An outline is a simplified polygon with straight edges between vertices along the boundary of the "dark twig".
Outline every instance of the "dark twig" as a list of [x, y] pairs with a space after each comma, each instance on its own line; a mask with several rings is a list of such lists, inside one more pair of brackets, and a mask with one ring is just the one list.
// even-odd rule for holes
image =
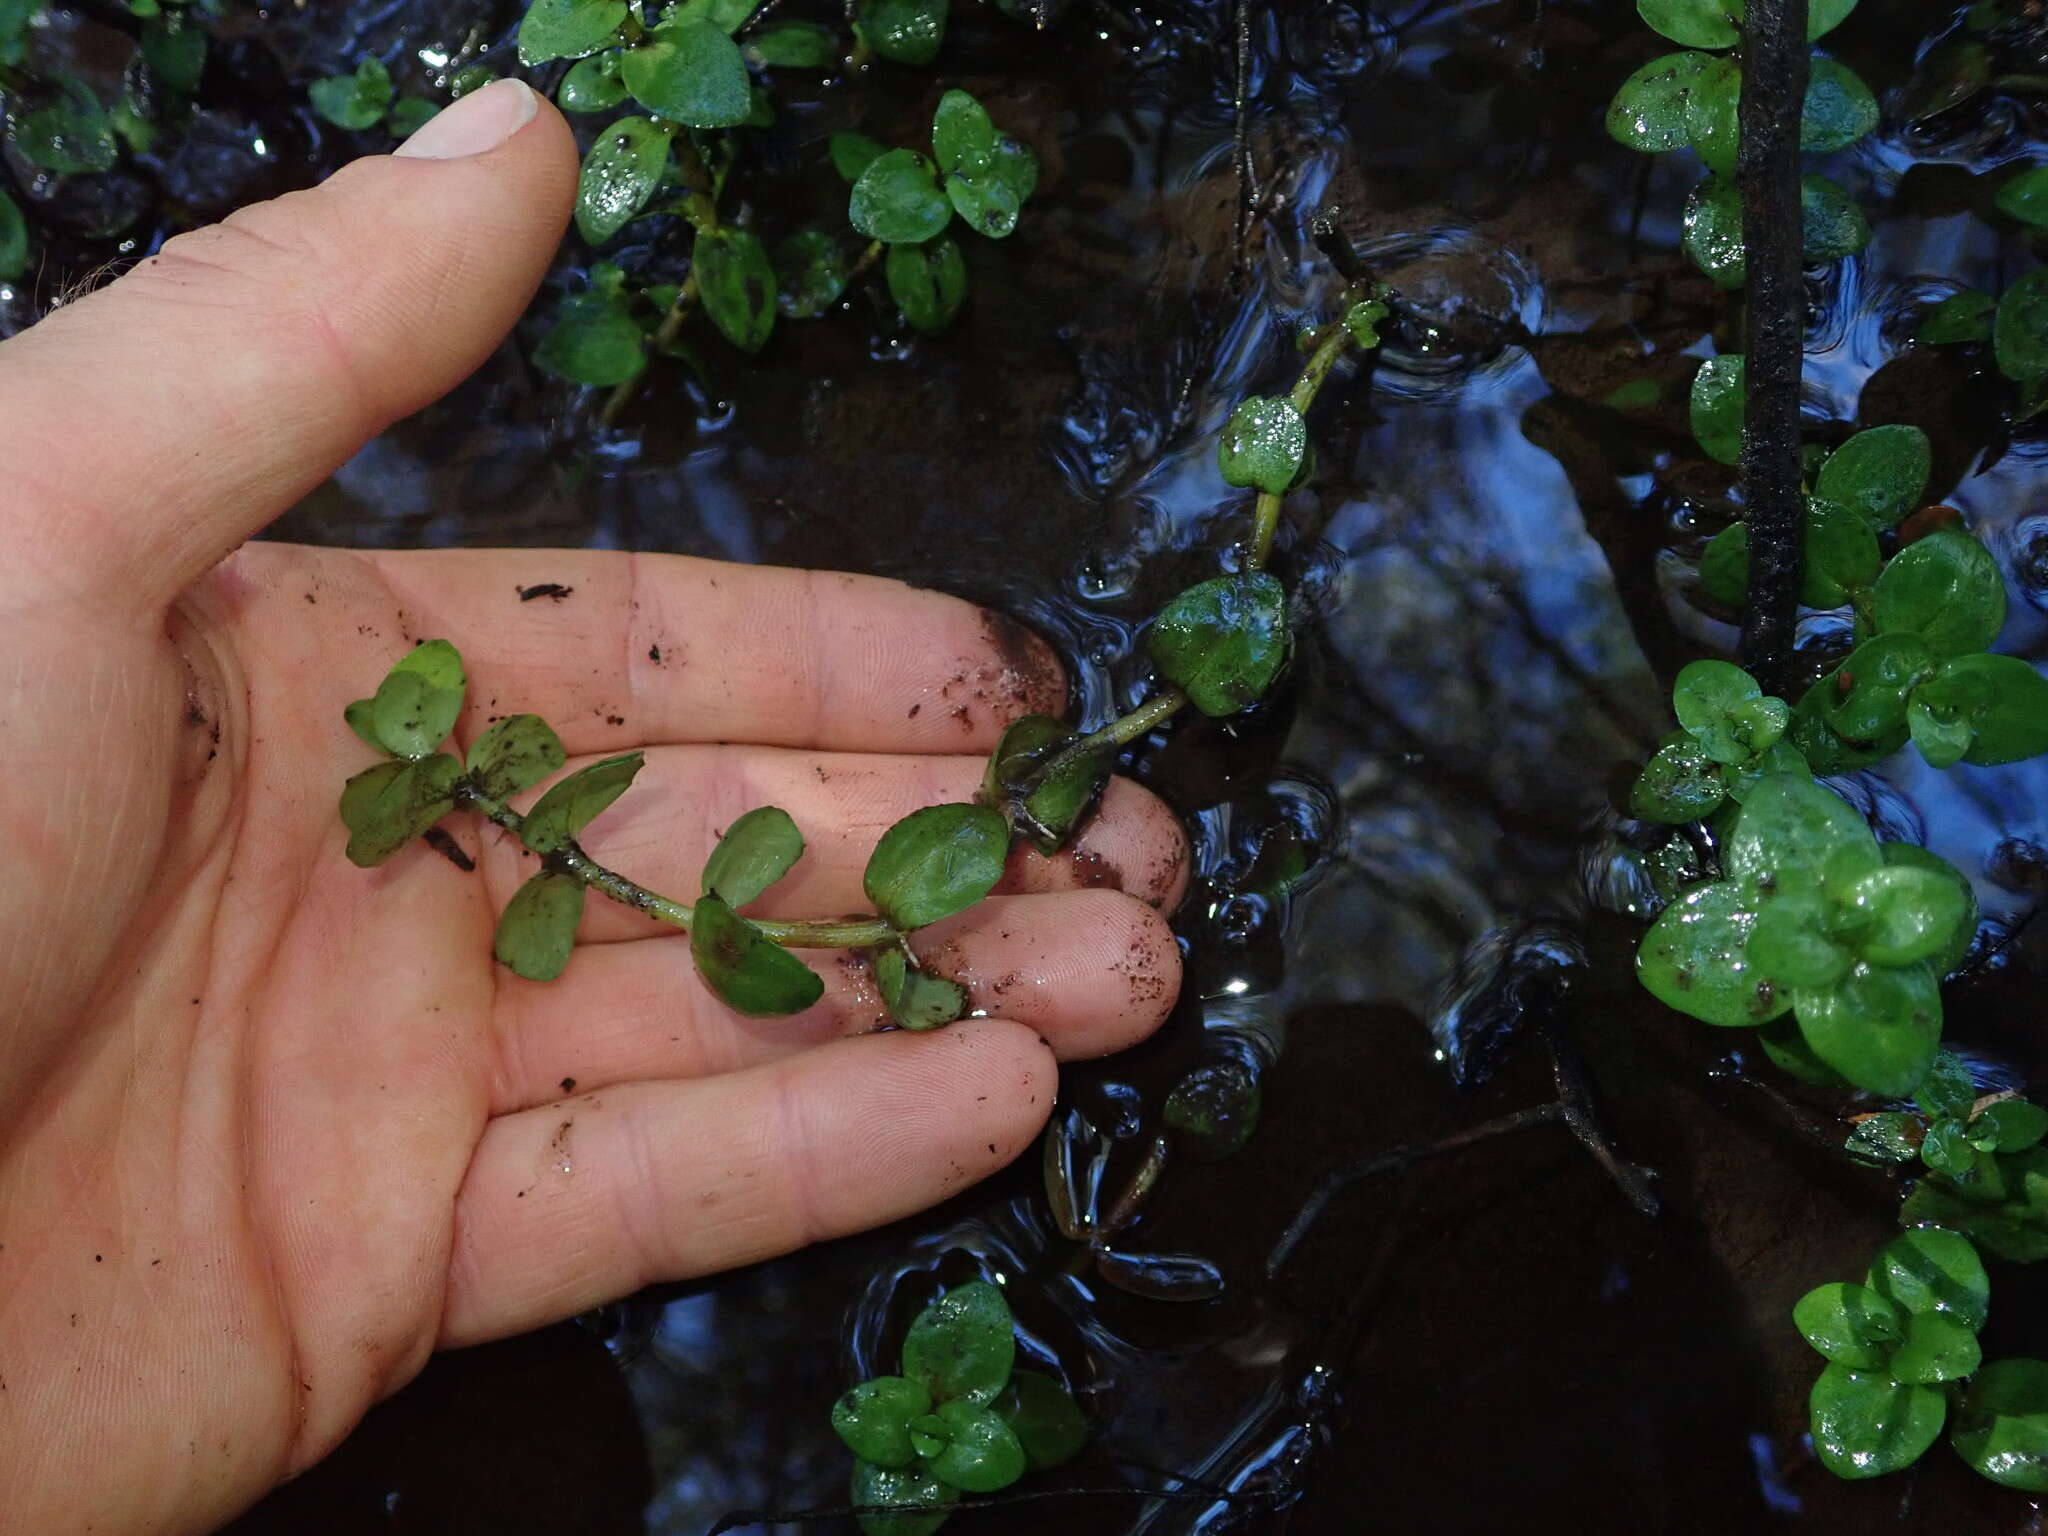
[[1804, 507], [1801, 480], [1800, 387], [1805, 325], [1799, 130], [1811, 63], [1806, 35], [1808, 0], [1751, 0], [1745, 32], [1737, 181], [1742, 201], [1747, 277], [1745, 332], [1747, 410], [1740, 466], [1749, 544], [1749, 581], [1740, 656], [1769, 692], [1784, 692], [1803, 570]]
[[1234, 11], [1235, 45], [1233, 105], [1234, 117], [1233, 140], [1238, 193], [1235, 232], [1236, 250], [1235, 271], [1242, 276], [1248, 264], [1248, 248], [1254, 213], [1260, 197], [1250, 135], [1250, 11], [1252, 0], [1236, 0]]
[[[1278, 1507], [1288, 1495], [1276, 1492], [1242, 1494], [1201, 1486], [1190, 1490], [1121, 1486], [1081, 1486], [1008, 1492], [937, 1507], [953, 1513], [1062, 1499], [1100, 1497]], [[721, 1517], [705, 1536], [721, 1536], [754, 1526], [772, 1526], [809, 1523], [863, 1514], [904, 1516], [927, 1506], [880, 1506], [851, 1504], [790, 1511], [735, 1510]]]
[[1653, 1219], [1661, 1212], [1661, 1202], [1652, 1185], [1652, 1172], [1621, 1157], [1598, 1116], [1594, 1086], [1579, 1054], [1555, 1027], [1546, 1026], [1544, 1036], [1552, 1058], [1554, 1080], [1559, 1096], [1557, 1103], [1566, 1126], [1615, 1182], [1638, 1212]]

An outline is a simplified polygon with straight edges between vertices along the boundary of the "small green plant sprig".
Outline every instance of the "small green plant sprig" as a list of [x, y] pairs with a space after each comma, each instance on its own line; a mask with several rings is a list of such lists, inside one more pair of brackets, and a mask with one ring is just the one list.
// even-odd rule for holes
[[796, 1013], [819, 1000], [824, 984], [792, 949], [849, 949], [869, 955], [884, 1003], [899, 1026], [937, 1028], [963, 1015], [968, 1001], [964, 988], [921, 967], [908, 935], [978, 904], [1001, 878], [1014, 839], [1054, 853], [1074, 835], [1099, 797], [1120, 750], [1191, 705], [1213, 718], [1238, 714], [1266, 696], [1291, 650], [1285, 588], [1264, 568], [1273, 548], [1284, 492], [1303, 474], [1307, 459], [1306, 412], [1338, 358], [1349, 348], [1374, 346], [1387, 295], [1354, 283], [1343, 295], [1339, 319], [1306, 335], [1302, 375], [1286, 397], [1248, 399], [1232, 414], [1219, 443], [1219, 467], [1228, 484], [1257, 488], [1251, 536], [1238, 570], [1190, 587], [1166, 605], [1147, 634], [1148, 652], [1165, 686], [1119, 719], [1085, 735], [1048, 716], [1027, 715], [1008, 726], [990, 759], [979, 800], [915, 810], [882, 834], [863, 875], [874, 915], [793, 921], [753, 920], [738, 913], [788, 873], [804, 852], [802, 833], [779, 807], [750, 810], [728, 828], [706, 863], [694, 903], [665, 897], [594, 861], [576, 838], [629, 787], [644, 762], [638, 751], [607, 758], [558, 780], [523, 814], [508, 802], [563, 768], [567, 756], [556, 733], [536, 715], [519, 714], [493, 722], [461, 760], [443, 749], [462, 711], [468, 681], [460, 656], [446, 640], [423, 641], [395, 664], [373, 695], [348, 704], [344, 718], [361, 740], [388, 758], [347, 781], [339, 803], [353, 863], [380, 865], [456, 810], [475, 811], [515, 835], [542, 864], [500, 915], [494, 952], [513, 972], [532, 980], [554, 980], [568, 964], [587, 893], [592, 890], [689, 933], [697, 971], [728, 1006], [757, 1017]]
[[2048, 1361], [2009, 1358], [1984, 1366], [1978, 1336], [1989, 1313], [1990, 1285], [1981, 1260], [1967, 1237], [1937, 1225], [1911, 1228], [1880, 1250], [1862, 1283], [1832, 1283], [1808, 1292], [1793, 1308], [1794, 1325], [1828, 1363], [1810, 1391], [1811, 1438], [1822, 1464], [1843, 1479], [1870, 1478], [1901, 1470], [1925, 1454], [1949, 1423], [1951, 1444], [1966, 1463], [1988, 1479], [2026, 1492], [2048, 1492]]
[[[355, 133], [380, 128], [390, 135], [401, 139], [414, 133], [441, 110], [438, 104], [423, 95], [398, 93], [389, 69], [378, 57], [365, 56], [352, 73], [316, 80], [308, 89], [309, 100], [317, 113], [330, 124]], [[456, 73], [450, 85], [451, 96], [457, 100], [491, 82], [494, 76], [482, 66], [471, 66]]]
[[[0, 101], [12, 146], [32, 165], [57, 177], [93, 175], [114, 169], [124, 151], [147, 152], [162, 131], [186, 120], [208, 58], [208, 38], [200, 20], [220, 15], [219, 0], [129, 0], [124, 8], [133, 30], [135, 48], [124, 71], [120, 94], [105, 102], [85, 80], [44, 63], [33, 37], [50, 8], [31, 0], [0, 0]], [[30, 270], [31, 254], [27, 222], [17, 202], [0, 191], [0, 281], [12, 281]], [[125, 224], [102, 233], [118, 234]]]
[[2048, 1150], [2040, 1145], [2048, 1130], [2048, 1110], [2013, 1092], [1979, 1095], [1967, 1065], [1951, 1053], [1941, 1053], [1916, 1092], [1918, 1109], [1877, 1111], [1857, 1116], [1844, 1150], [1858, 1160], [1881, 1165], [1924, 1165], [1925, 1174], [1907, 1197], [1900, 1218], [1909, 1225], [1934, 1223], [1963, 1232], [1981, 1247], [2011, 1262], [2037, 1262], [2048, 1257]]
[[[1923, 318], [1915, 338], [1925, 345], [1989, 345], [1994, 368], [2014, 389], [2013, 418], [2024, 422], [2048, 407], [2048, 268], [2034, 268], [2009, 284], [1998, 298], [1978, 290], [1963, 289], [1934, 305]], [[2048, 230], [2048, 166], [2035, 165], [2003, 184], [1996, 193], [1996, 208], [2024, 228], [2038, 243], [2042, 230]]]
[[997, 1493], [1030, 1472], [1057, 1466], [1080, 1452], [1088, 1426], [1072, 1396], [1051, 1376], [1013, 1369], [1016, 1347], [1013, 1317], [998, 1286], [979, 1280], [952, 1289], [926, 1306], [907, 1331], [899, 1374], [873, 1378], [846, 1392], [831, 1409], [832, 1427], [857, 1458], [850, 1485], [858, 1522], [867, 1536], [929, 1536], [946, 1522], [959, 1495]]
[[[1682, 245], [1691, 259], [1716, 285], [1733, 290], [1745, 286], [1746, 266], [1741, 199], [1734, 182], [1742, 75], [1741, 63], [1724, 52], [1742, 42], [1741, 0], [1639, 0], [1638, 11], [1648, 26], [1685, 49], [1647, 62], [1624, 82], [1609, 105], [1606, 122], [1611, 136], [1628, 147], [1648, 154], [1693, 149], [1710, 172], [1688, 198]], [[1802, 111], [1800, 149], [1817, 155], [1845, 149], [1867, 135], [1879, 123], [1879, 106], [1867, 86], [1847, 66], [1817, 53]], [[1803, 248], [1808, 263], [1829, 263], [1862, 250], [1871, 236], [1868, 221], [1850, 196], [1831, 179], [1814, 173], [1802, 179]], [[1807, 39], [1814, 42], [1840, 24], [1855, 7], [1855, 0], [1811, 0]]]

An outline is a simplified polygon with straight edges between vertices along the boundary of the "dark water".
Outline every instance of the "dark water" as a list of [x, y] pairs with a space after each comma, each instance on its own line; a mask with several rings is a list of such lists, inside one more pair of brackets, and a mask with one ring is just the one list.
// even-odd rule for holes
[[[1917, 1474], [1849, 1487], [1818, 1470], [1800, 1444], [1813, 1359], [1786, 1319], [1805, 1288], [1856, 1273], [1894, 1220], [1896, 1193], [1833, 1153], [1836, 1105], [1788, 1094], [1727, 1036], [1665, 1014], [1634, 986], [1628, 962], [1648, 888], [1609, 808], [1613, 778], [1664, 729], [1663, 679], [1734, 636], [1687, 601], [1692, 559], [1730, 514], [1728, 473], [1699, 461], [1684, 430], [1683, 380], [1735, 311], [1675, 251], [1689, 163], [1637, 160], [1598, 128], [1612, 86], [1661, 47], [1623, 3], [1414, 4], [1281, 0], [1252, 4], [1252, 143], [1269, 195], [1242, 269], [1236, 260], [1228, 3], [1138, 0], [1072, 9], [1045, 38], [962, 3], [940, 70], [833, 83], [787, 106], [765, 153], [814, 164], [828, 131], [909, 132], [943, 83], [969, 87], [1040, 148], [1045, 188], [1010, 241], [973, 250], [973, 303], [952, 335], [910, 340], [870, 301], [780, 336], [751, 366], [709, 343], [705, 379], [662, 371], [627, 437], [606, 439], [510, 345], [452, 399], [389, 432], [279, 526], [284, 536], [336, 543], [598, 545], [875, 571], [944, 587], [1015, 612], [1057, 639], [1092, 724], [1145, 691], [1137, 626], [1243, 530], [1248, 502], [1216, 476], [1211, 436], [1239, 395], [1289, 378], [1295, 327], [1323, 317], [1338, 284], [1304, 237], [1308, 215], [1331, 204], [1380, 271], [1447, 321], [1324, 391], [1314, 477], [1290, 498], [1280, 564], [1314, 621], [1284, 697], [1237, 729], [1185, 724], [1133, 768], [1188, 816], [1198, 848], [1184, 1002], [1156, 1042], [1066, 1077], [1064, 1127], [1115, 1195], [1151, 1136], [1164, 1091], [1196, 1064], [1233, 1059], [1263, 1075], [1263, 1126], [1234, 1160], [1171, 1165], [1128, 1246], [1207, 1257], [1229, 1282], [1213, 1303], [1143, 1302], [1098, 1282], [1051, 1227], [1036, 1160], [919, 1220], [433, 1364], [330, 1461], [235, 1527], [251, 1532], [701, 1532], [727, 1509], [836, 1503], [847, 1463], [823, 1416], [837, 1390], [885, 1359], [934, 1277], [1003, 1274], [1034, 1345], [1079, 1383], [1099, 1431], [1078, 1483], [1162, 1487], [1173, 1473], [1288, 1504], [1092, 1497], [1021, 1506], [958, 1528], [1085, 1533], [1440, 1531], [2039, 1531], [2032, 1503], [1978, 1481], [1940, 1446]], [[2048, 655], [2048, 445], [1998, 440], [1984, 388], [1956, 358], [1907, 349], [1914, 306], [1958, 283], [1995, 288], [2029, 258], [1968, 212], [1984, 171], [2040, 152], [2029, 111], [2003, 100], [1881, 135], [1830, 167], [1880, 219], [1871, 251], [1816, 280], [1806, 395], [1817, 434], [1906, 419], [1935, 436], [1937, 485], [2001, 558], [2017, 596], [2001, 649]], [[427, 85], [507, 35], [517, 4], [386, 4], [237, 13], [230, 62], [184, 147], [137, 178], [171, 226], [311, 178], [355, 151], [294, 106], [293, 83], [380, 51], [405, 84]], [[2046, 880], [2043, 765], [1929, 774], [1914, 760], [1850, 785], [1890, 834], [1921, 838], [1976, 878], [1986, 918], [1978, 964], [1949, 990], [1950, 1034], [2020, 1082], [2042, 1076], [2041, 930], [2022, 927]], [[1562, 1129], [1527, 1130], [1340, 1195], [1272, 1283], [1264, 1257], [1325, 1169], [1396, 1144], [1427, 1141], [1552, 1096], [1534, 1011], [1584, 1056], [1622, 1156], [1656, 1170], [1664, 1214], [1648, 1220]], [[1893, 104], [1950, 10], [1868, 0], [1833, 44]], [[1991, 1353], [2048, 1353], [2039, 1282], [1997, 1272]], [[69, 234], [37, 289], [0, 299], [10, 327], [114, 244]], [[1603, 402], [1641, 379], [1662, 386], [1656, 404], [1624, 411]]]

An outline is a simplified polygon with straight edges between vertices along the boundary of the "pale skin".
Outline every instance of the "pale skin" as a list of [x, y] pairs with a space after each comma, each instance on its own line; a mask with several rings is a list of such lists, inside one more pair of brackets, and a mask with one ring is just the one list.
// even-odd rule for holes
[[[968, 797], [1005, 720], [1065, 703], [1059, 668], [1042, 646], [952, 598], [869, 579], [586, 552], [359, 553], [244, 542], [386, 424], [444, 394], [492, 352], [529, 299], [568, 219], [577, 159], [564, 122], [508, 84], [473, 98], [470, 129], [499, 146], [456, 158], [380, 157], [195, 235], [0, 347], [0, 1075], [0, 1530], [203, 1532], [323, 1455], [434, 1351], [527, 1330], [657, 1281], [713, 1272], [911, 1213], [998, 1169], [1034, 1142], [1057, 1093], [1057, 1061], [1115, 1051], [1158, 1026], [1179, 988], [1179, 957], [1163, 917], [1183, 894], [1186, 849], [1173, 814], [1135, 785], [1114, 783], [1076, 858], [1018, 857], [995, 898], [917, 940], [986, 1014], [929, 1035], [879, 1032], [872, 987], [857, 965], [817, 952], [826, 999], [793, 1020], [738, 1018], [695, 982], [684, 941], [593, 900], [571, 968], [554, 984], [523, 983], [490, 961], [494, 915], [533, 864], [492, 827], [451, 822], [474, 874], [418, 844], [374, 872], [347, 863], [334, 797], [370, 757], [340, 715], [415, 638], [454, 640], [472, 676], [459, 745], [496, 713], [539, 712], [578, 760], [645, 747], [647, 770], [585, 840], [595, 858], [685, 898], [718, 830], [755, 803], [783, 805], [810, 839], [799, 870], [751, 911], [782, 917], [862, 910], [860, 867], [882, 827], [923, 803]], [[566, 601], [519, 603], [514, 587], [541, 580], [574, 587]]]

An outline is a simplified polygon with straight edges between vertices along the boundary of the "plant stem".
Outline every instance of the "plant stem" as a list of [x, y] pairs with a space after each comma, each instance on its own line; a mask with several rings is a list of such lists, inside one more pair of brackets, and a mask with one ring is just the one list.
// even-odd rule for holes
[[[697, 275], [694, 268], [687, 276], [651, 340], [651, 350], [659, 356], [676, 343], [698, 296]], [[639, 381], [647, 370], [643, 367], [641, 373], [614, 387], [600, 413], [600, 424], [606, 428], [612, 428], [636, 394]]]
[[[1326, 329], [1289, 395], [1289, 401], [1297, 412], [1305, 417], [1327, 375], [1352, 339], [1340, 316], [1338, 321]], [[1280, 518], [1282, 497], [1270, 492], [1260, 492], [1255, 504], [1253, 532], [1246, 562], [1247, 570], [1261, 570], [1269, 560]], [[1348, 307], [1352, 296], [1347, 292], [1341, 301]]]
[[[695, 916], [692, 906], [661, 895], [600, 864], [573, 842], [544, 858], [549, 868], [572, 876], [604, 896], [677, 928], [688, 930]], [[892, 942], [898, 938], [895, 928], [879, 917], [860, 916], [835, 919], [751, 920], [767, 937], [784, 947], [814, 949], [857, 948]], [[505, 830], [520, 835], [525, 817], [501, 801], [465, 784], [458, 792], [458, 803], [465, 804]]]
[[886, 248], [884, 242], [873, 239], [848, 271], [847, 284], [849, 288], [869, 271], [882, 257]]
[[1737, 180], [1742, 202], [1747, 283], [1743, 330], [1748, 401], [1739, 469], [1749, 532], [1749, 580], [1740, 651], [1742, 660], [1770, 692], [1784, 694], [1802, 578], [1805, 512], [1801, 481], [1800, 390], [1806, 311], [1803, 269], [1799, 128], [1811, 63], [1806, 34], [1808, 0], [1751, 0], [1745, 32]]

